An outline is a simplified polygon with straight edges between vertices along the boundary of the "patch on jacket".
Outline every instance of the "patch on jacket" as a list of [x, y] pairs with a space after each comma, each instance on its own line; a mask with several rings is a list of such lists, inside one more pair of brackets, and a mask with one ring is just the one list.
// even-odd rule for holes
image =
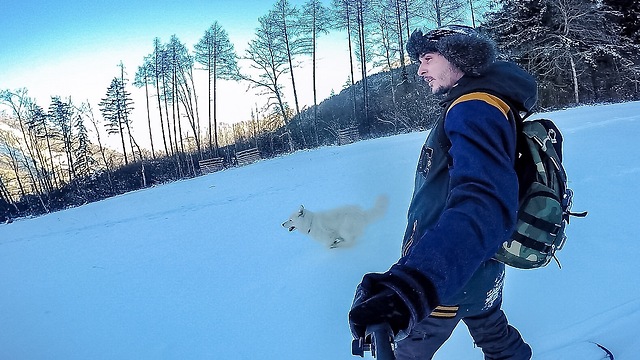
[[423, 145], [421, 153], [418, 164], [418, 169], [416, 170], [426, 178], [431, 168], [432, 164], [433, 152], [434, 152], [433, 148]]

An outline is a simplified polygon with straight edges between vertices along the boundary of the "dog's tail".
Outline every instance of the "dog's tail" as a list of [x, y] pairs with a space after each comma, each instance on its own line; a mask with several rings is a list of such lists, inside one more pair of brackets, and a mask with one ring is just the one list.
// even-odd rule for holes
[[388, 207], [389, 200], [387, 195], [380, 195], [377, 199], [375, 204], [368, 212], [368, 217], [370, 221], [374, 221], [384, 216]]

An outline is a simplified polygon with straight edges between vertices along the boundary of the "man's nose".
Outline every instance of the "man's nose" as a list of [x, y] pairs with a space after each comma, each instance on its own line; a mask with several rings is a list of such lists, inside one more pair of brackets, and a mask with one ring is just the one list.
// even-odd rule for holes
[[425, 67], [424, 68], [422, 64], [420, 64], [418, 68], [417, 72], [419, 76], [423, 76], [425, 75], [427, 71]]

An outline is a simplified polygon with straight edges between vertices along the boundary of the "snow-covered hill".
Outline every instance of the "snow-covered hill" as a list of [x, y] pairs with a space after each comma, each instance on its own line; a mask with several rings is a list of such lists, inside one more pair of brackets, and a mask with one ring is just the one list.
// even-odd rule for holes
[[[384, 271], [398, 258], [417, 155], [427, 133], [413, 133], [294, 154], [125, 195], [32, 219], [24, 219], [0, 226], [0, 360], [77, 359], [352, 359], [347, 316], [355, 287], [365, 272]], [[617, 360], [638, 359], [640, 343], [636, 335], [640, 316], [640, 294], [638, 265], [640, 224], [635, 219], [640, 198], [635, 189], [640, 182], [640, 160], [636, 137], [640, 134], [640, 101], [621, 104], [583, 107], [544, 115], [555, 119], [565, 134], [565, 162], [576, 197], [573, 210], [589, 210], [587, 219], [574, 219], [568, 230], [569, 240], [560, 255], [562, 270], [554, 264], [537, 271], [508, 270], [504, 304], [508, 317], [535, 350], [535, 359], [605, 359], [605, 352], [593, 343], [599, 343], [612, 351]], [[382, 192], [391, 198], [386, 217], [369, 227], [360, 243], [353, 248], [329, 250], [296, 232], [291, 234], [279, 225], [301, 204], [314, 211], [354, 203], [368, 208]], [[460, 326], [435, 359], [481, 359], [464, 326]]]

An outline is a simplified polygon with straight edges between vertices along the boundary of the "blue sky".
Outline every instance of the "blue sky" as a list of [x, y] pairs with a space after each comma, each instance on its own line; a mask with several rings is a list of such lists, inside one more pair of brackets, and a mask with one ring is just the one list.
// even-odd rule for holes
[[0, 5], [0, 22], [1, 26], [0, 41], [4, 46], [0, 56], [0, 64], [4, 70], [7, 66], [20, 69], [20, 62], [35, 63], [39, 57], [42, 61], [85, 52], [98, 50], [102, 47], [113, 50], [119, 45], [151, 46], [154, 37], [167, 38], [175, 33], [185, 42], [198, 39], [216, 19], [232, 37], [242, 38], [252, 34], [257, 24], [257, 17], [266, 13], [272, 3], [265, 1], [190, 1], [187, 6], [183, 1], [99, 1], [91, 2], [70, 0], [64, 1], [21, 1], [11, 0]]
[[[259, 17], [267, 14], [276, 1], [252, 0], [237, 1], [223, 0], [194, 1], [142, 0], [82, 1], [76, 0], [56, 1], [2, 0], [0, 7], [0, 89], [14, 90], [25, 86], [38, 104], [46, 109], [52, 96], [70, 97], [77, 104], [89, 100], [95, 112], [113, 77], [119, 76], [118, 64], [123, 61], [128, 79], [132, 80], [144, 57], [152, 52], [154, 38], [158, 37], [165, 44], [174, 33], [190, 50], [215, 20], [226, 30], [239, 55], [243, 54], [247, 44], [254, 36]], [[348, 77], [348, 61], [346, 35], [335, 33], [320, 39], [319, 50], [325, 52], [325, 58], [319, 60], [319, 70], [323, 65], [330, 73], [323, 76], [325, 84], [318, 84], [320, 99], [327, 97], [333, 89], [338, 93]], [[226, 84], [219, 96], [221, 104], [228, 104], [218, 109], [224, 123], [250, 119], [250, 112], [260, 100], [252, 99], [238, 104], [239, 99], [247, 100], [247, 83]], [[146, 119], [144, 90], [131, 88], [138, 117]], [[310, 85], [300, 94], [302, 105], [313, 104]], [[301, 83], [310, 82], [311, 71], [297, 70]], [[202, 112], [206, 111], [206, 91], [199, 94], [204, 104]], [[307, 0], [289, 0], [292, 5], [300, 6]], [[293, 95], [285, 94], [286, 100], [293, 104]], [[339, 57], [332, 54], [338, 49], [343, 52]], [[143, 130], [144, 125], [133, 127]], [[326, 81], [334, 75], [336, 80]]]

